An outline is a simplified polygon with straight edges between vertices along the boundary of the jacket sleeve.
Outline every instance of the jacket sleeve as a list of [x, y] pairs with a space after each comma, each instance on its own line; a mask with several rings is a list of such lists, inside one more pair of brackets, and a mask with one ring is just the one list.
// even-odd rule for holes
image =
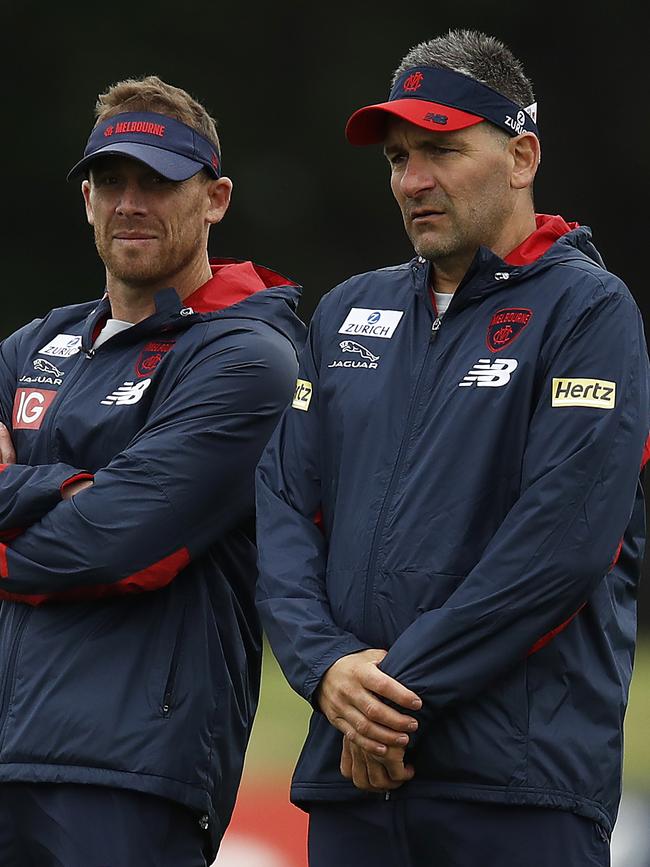
[[[93, 478], [88, 474], [62, 462], [50, 465], [35, 466], [12, 464], [0, 464], [0, 541], [12, 538], [39, 519], [61, 502], [61, 493], [65, 485], [78, 478]], [[12, 423], [12, 404], [16, 386], [16, 375], [14, 357], [14, 344], [17, 336], [3, 340], [0, 346], [0, 419], [11, 433]]]
[[649, 428], [648, 359], [639, 310], [629, 298], [620, 294], [603, 297], [581, 316], [542, 367], [539, 398], [531, 419], [522, 469], [521, 493], [476, 565], [442, 607], [422, 613], [395, 642], [380, 667], [423, 698], [422, 723], [410, 742], [414, 748], [426, 729], [426, 722], [450, 706], [472, 698], [519, 661], [543, 638], [571, 620], [611, 568], [632, 511]]
[[25, 529], [41, 518], [61, 502], [63, 489], [74, 481], [93, 478], [92, 474], [76, 469], [66, 464], [58, 464], [33, 466], [12, 464], [0, 464], [0, 540], [6, 541], [18, 535]]
[[268, 328], [264, 333], [238, 330], [196, 356], [129, 446], [95, 474], [94, 485], [70, 500], [63, 501], [9, 545], [0, 545], [0, 597], [34, 604], [57, 599], [95, 598], [113, 594], [154, 590], [169, 583], [190, 561], [198, 557], [244, 519], [254, 516], [254, 469], [262, 450], [291, 394], [297, 366], [294, 349], [285, 338]]
[[369, 646], [335, 624], [329, 605], [325, 583], [326, 542], [317, 522], [321, 499], [318, 358], [318, 325], [320, 312], [318, 308], [311, 321], [306, 344], [302, 354], [294, 398], [269, 443], [258, 466], [256, 490], [259, 577], [257, 587], [257, 605], [269, 642], [286, 678], [296, 692], [310, 701], [325, 671], [340, 657]]

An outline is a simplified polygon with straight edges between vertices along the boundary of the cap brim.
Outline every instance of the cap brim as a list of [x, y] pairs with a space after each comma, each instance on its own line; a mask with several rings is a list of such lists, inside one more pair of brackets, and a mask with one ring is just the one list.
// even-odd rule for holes
[[380, 143], [385, 140], [388, 124], [391, 117], [396, 117], [430, 131], [450, 132], [468, 127], [482, 122], [484, 118], [441, 104], [414, 98], [399, 100], [363, 107], [352, 114], [346, 125], [345, 133], [349, 142], [354, 145], [366, 145]]
[[126, 156], [142, 162], [164, 177], [174, 181], [180, 181], [187, 180], [204, 168], [204, 164], [158, 147], [135, 142], [113, 142], [97, 150], [80, 160], [70, 171], [67, 176], [67, 180], [86, 174], [89, 165], [98, 158], [107, 155]]

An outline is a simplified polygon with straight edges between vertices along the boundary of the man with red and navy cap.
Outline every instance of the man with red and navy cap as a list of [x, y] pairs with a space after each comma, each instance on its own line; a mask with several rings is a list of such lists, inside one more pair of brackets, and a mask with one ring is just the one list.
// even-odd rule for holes
[[293, 388], [304, 327], [294, 312], [301, 289], [292, 281], [254, 262], [208, 258], [209, 230], [224, 218], [233, 184], [223, 173], [217, 130], [208, 111], [185, 91], [149, 76], [116, 83], [98, 98], [96, 121], [83, 156], [68, 176], [80, 179], [86, 212], [107, 277], [102, 298], [53, 310], [0, 343], [0, 864], [4, 867], [203, 867], [212, 863], [232, 812], [258, 698], [262, 634], [255, 608], [254, 468]]
[[352, 145], [381, 145], [390, 166], [391, 188], [417, 256], [407, 263], [352, 277], [323, 297], [312, 319], [294, 397], [257, 467], [258, 607], [275, 654], [289, 682], [315, 709], [292, 783], [292, 801], [309, 812], [310, 867], [480, 867], [606, 867], [621, 791], [622, 729], [635, 643], [635, 599], [645, 535], [640, 471], [650, 455], [649, 365], [640, 312], [626, 285], [605, 268], [586, 226], [534, 212], [533, 185], [541, 158], [534, 93], [518, 59], [499, 40], [476, 31], [454, 30], [411, 49], [395, 72], [388, 101], [361, 108], [350, 117], [345, 131]]

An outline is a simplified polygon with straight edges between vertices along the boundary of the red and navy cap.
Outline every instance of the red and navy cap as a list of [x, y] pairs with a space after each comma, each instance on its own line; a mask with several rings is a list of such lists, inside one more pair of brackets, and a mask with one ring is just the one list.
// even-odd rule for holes
[[453, 70], [429, 66], [415, 66], [404, 71], [393, 86], [387, 102], [363, 107], [352, 114], [346, 125], [346, 136], [352, 145], [365, 145], [383, 142], [390, 118], [397, 117], [431, 131], [453, 131], [465, 128], [487, 120], [514, 136], [526, 131], [539, 135], [536, 123], [536, 103], [525, 109], [485, 84]]
[[130, 157], [146, 164], [162, 176], [175, 181], [182, 181], [191, 177], [204, 168], [215, 178], [221, 177], [221, 164], [220, 155], [214, 144], [188, 125], [168, 116], [151, 112], [125, 112], [108, 118], [95, 126], [88, 140], [83, 157], [68, 173], [67, 179], [86, 174], [89, 164], [98, 157], [111, 154]]

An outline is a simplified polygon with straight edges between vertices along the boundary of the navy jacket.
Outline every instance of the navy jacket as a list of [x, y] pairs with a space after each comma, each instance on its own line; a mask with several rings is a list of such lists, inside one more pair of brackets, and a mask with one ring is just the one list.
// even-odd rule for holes
[[[91, 783], [128, 788], [171, 798], [193, 809], [210, 832], [214, 852], [231, 814], [258, 697], [261, 632], [255, 606], [254, 467], [292, 392], [305, 328], [294, 313], [300, 289], [282, 277], [250, 263], [215, 262], [213, 278], [182, 303], [172, 288], [156, 294], [156, 313], [92, 350], [93, 338], [110, 311], [108, 300], [56, 309], [7, 338], [0, 347], [0, 411], [13, 436], [18, 460], [0, 473], [0, 682], [0, 781]], [[68, 501], [61, 498], [61, 486], [83, 476], [93, 478], [94, 485]]]
[[[635, 640], [635, 603], [644, 539], [643, 504], [639, 478], [650, 421], [647, 352], [639, 310], [624, 284], [605, 269], [585, 227], [571, 229], [555, 217], [549, 225], [564, 224], [564, 234], [533, 260], [516, 265], [480, 248], [441, 322], [431, 303], [428, 266], [423, 259], [352, 278], [325, 295], [313, 317], [294, 399], [260, 461], [257, 490], [259, 564], [258, 605], [275, 654], [294, 689], [310, 701], [326, 669], [341, 656], [370, 647], [389, 650], [381, 668], [421, 696], [424, 704], [409, 752], [416, 776], [390, 797], [424, 796], [559, 807], [590, 817], [611, 830], [620, 794], [622, 732]], [[316, 710], [292, 783], [295, 803], [365, 797], [340, 775], [341, 734]]]

